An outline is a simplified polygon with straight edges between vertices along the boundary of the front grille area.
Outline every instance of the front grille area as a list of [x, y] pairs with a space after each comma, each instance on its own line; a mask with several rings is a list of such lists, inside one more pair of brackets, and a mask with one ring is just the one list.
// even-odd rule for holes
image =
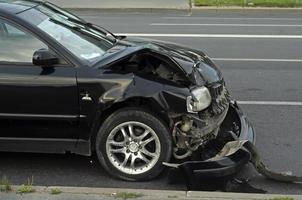
[[219, 97], [222, 93], [225, 87], [224, 88], [224, 84], [219, 83], [217, 84], [216, 84], [208, 89], [210, 89], [210, 91], [212, 98], [217, 99], [215, 98], [219, 98]]
[[228, 108], [231, 98], [229, 93], [224, 83], [224, 82], [220, 83], [217, 83], [213, 85], [210, 87], [209, 88], [212, 98], [212, 103], [209, 109], [209, 112], [214, 115], [218, 115], [222, 113]]

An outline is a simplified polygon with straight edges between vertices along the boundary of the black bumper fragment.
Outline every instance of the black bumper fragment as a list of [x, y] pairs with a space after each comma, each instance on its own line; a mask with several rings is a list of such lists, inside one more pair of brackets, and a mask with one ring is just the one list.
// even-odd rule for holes
[[186, 184], [188, 190], [198, 190], [201, 188], [206, 188], [206, 184], [208, 184], [214, 181], [220, 181], [221, 183], [233, 177], [250, 159], [250, 153], [247, 151], [241, 149], [234, 154], [217, 161], [196, 161], [186, 162], [179, 165], [178, 169], [182, 171], [182, 172], [185, 177]]

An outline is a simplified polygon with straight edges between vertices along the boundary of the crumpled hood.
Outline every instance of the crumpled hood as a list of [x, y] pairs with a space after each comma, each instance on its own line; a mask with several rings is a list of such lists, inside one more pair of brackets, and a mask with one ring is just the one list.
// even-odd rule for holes
[[[196, 84], [201, 85], [214, 83], [222, 80], [221, 72], [215, 64], [211, 61], [209, 57], [205, 55], [202, 51], [200, 51], [186, 47], [173, 43], [156, 40], [145, 39], [139, 38], [134, 38], [130, 37], [123, 40], [118, 43], [121, 45], [127, 45], [133, 47], [139, 46], [151, 49], [167, 55], [174, 59], [185, 73], [188, 76], [193, 77], [193, 79], [202, 79], [202, 83], [195, 80]], [[195, 76], [202, 76], [199, 78]]]
[[[174, 43], [157, 40], [146, 39], [130, 37], [128, 37], [122, 41], [122, 45], [125, 41], [128, 45], [135, 46], [142, 46], [155, 50], [162, 52], [171, 56], [177, 58], [181, 59], [194, 65], [194, 64], [202, 59], [206, 56], [203, 52], [199, 51], [186, 47]], [[193, 70], [191, 69], [187, 69], [184, 71], [188, 71], [189, 72]]]

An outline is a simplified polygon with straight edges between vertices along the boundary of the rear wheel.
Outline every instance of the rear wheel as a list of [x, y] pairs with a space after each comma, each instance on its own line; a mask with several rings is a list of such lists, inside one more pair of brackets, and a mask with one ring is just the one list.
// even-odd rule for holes
[[102, 125], [96, 139], [96, 149], [98, 158], [103, 167], [113, 176], [127, 180], [138, 181], [151, 179], [159, 175], [163, 168], [162, 162], [168, 162], [171, 156], [171, 151], [172, 147], [171, 142], [171, 138], [168, 130], [164, 123], [149, 112], [136, 108], [129, 108], [120, 110], [112, 114]]

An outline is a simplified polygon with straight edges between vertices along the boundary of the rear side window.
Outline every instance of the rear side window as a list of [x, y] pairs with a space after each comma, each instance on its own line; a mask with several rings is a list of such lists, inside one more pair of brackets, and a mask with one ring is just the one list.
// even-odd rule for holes
[[45, 49], [49, 48], [45, 44], [31, 34], [10, 23], [3, 19], [0, 19], [0, 62], [25, 63], [32, 63], [32, 58], [35, 51], [43, 48]]

